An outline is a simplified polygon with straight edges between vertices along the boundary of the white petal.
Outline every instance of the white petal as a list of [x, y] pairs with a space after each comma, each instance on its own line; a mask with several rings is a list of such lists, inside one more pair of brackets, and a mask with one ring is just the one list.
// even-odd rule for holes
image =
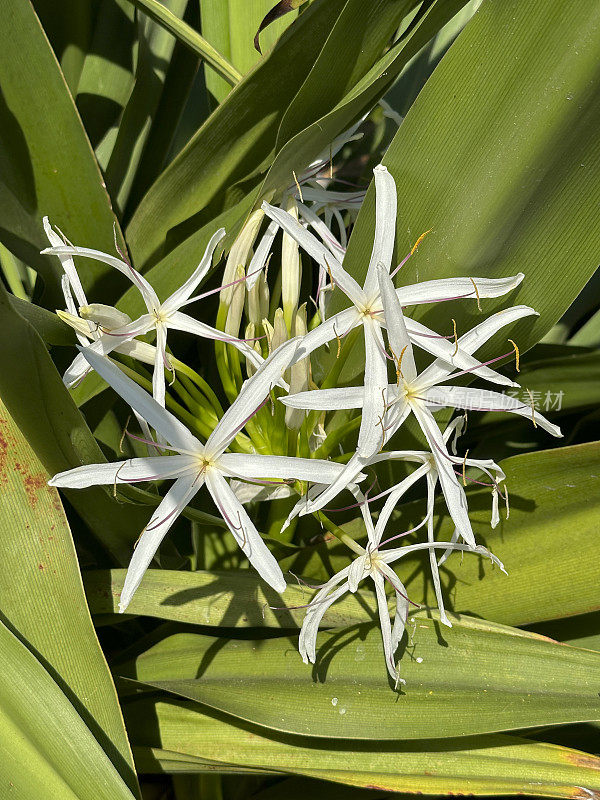
[[337, 260], [342, 263], [346, 250], [335, 237], [329, 228], [321, 218], [312, 210], [301, 203], [297, 203], [298, 210], [307, 223], [312, 227], [323, 242], [329, 249]]
[[231, 480], [230, 485], [237, 498], [243, 505], [252, 502], [263, 502], [287, 498], [296, 494], [294, 490], [289, 486], [285, 484], [271, 485], [266, 486], [259, 484], [248, 483], [244, 481], [236, 480]]
[[395, 681], [398, 676], [398, 672], [394, 658], [395, 649], [392, 645], [392, 632], [387, 599], [385, 591], [385, 584], [383, 575], [376, 573], [372, 576], [374, 581], [383, 643], [386, 665], [391, 678]]
[[87, 300], [71, 254], [53, 252], [55, 248], [62, 248], [66, 245], [63, 240], [51, 227], [48, 217], [43, 217], [43, 227], [52, 247], [46, 250], [40, 251], [44, 254], [54, 254], [58, 256], [62, 267], [74, 292], [78, 307], [87, 305]]
[[344, 470], [344, 465], [331, 461], [316, 459], [263, 455], [257, 454], [225, 453], [218, 459], [218, 466], [223, 469], [229, 474], [248, 479], [276, 478], [281, 479], [294, 479], [326, 484], [331, 483]]
[[282, 210], [264, 202], [262, 207], [266, 214], [275, 221], [313, 258], [330, 272], [335, 283], [349, 298], [355, 305], [364, 302], [364, 292], [355, 280], [344, 269], [342, 265], [323, 244], [300, 224], [293, 216]]
[[296, 362], [304, 358], [319, 347], [336, 339], [343, 341], [343, 338], [354, 328], [360, 323], [360, 317], [358, 311], [353, 307], [332, 316], [312, 330], [302, 338], [294, 361]]
[[437, 404], [439, 406], [449, 406], [469, 410], [513, 413], [524, 417], [535, 423], [555, 437], [561, 437], [562, 434], [559, 427], [553, 424], [529, 405], [516, 398], [493, 391], [455, 386], [445, 386], [441, 385], [427, 390], [424, 395], [428, 402]]
[[257, 281], [261, 272], [265, 266], [275, 237], [279, 229], [278, 223], [271, 221], [267, 229], [263, 235], [253, 255], [247, 270], [247, 276], [246, 285], [248, 291], [253, 288]]
[[206, 485], [223, 518], [241, 549], [249, 559], [250, 563], [267, 583], [278, 592], [283, 592], [286, 587], [286, 583], [278, 563], [267, 547], [250, 518], [221, 473], [216, 468], [206, 470]]
[[113, 463], [98, 464], [81, 466], [55, 475], [48, 483], [52, 486], [68, 488], [84, 488], [97, 485], [112, 485], [116, 483], [129, 483], [151, 481], [174, 477], [175, 478], [195, 467], [189, 456], [161, 456], [142, 458], [135, 458]]
[[365, 576], [369, 567], [370, 562], [370, 558], [369, 553], [356, 557], [350, 566], [348, 574], [348, 588], [351, 593], [355, 593], [357, 590], [360, 583]]
[[[462, 335], [458, 340], [458, 347], [465, 353], [472, 354], [491, 338], [494, 334], [506, 326], [524, 317], [538, 314], [531, 307], [521, 305], [505, 309], [492, 315]], [[445, 360], [438, 358], [421, 373], [420, 378], [423, 385], [433, 385], [438, 383], [453, 371]]]
[[119, 603], [119, 611], [123, 613], [129, 604], [157, 550], [163, 539], [182, 511], [201, 487], [203, 481], [196, 475], [178, 478], [155, 511], [148, 525], [140, 537], [129, 565]]
[[[55, 247], [42, 251], [44, 253], [51, 253], [59, 256], [64, 255], [75, 255], [89, 258], [100, 261], [114, 267], [129, 278], [139, 289], [149, 311], [159, 308], [160, 304], [157, 296], [154, 290], [145, 278], [136, 270], [128, 264], [120, 259], [111, 255], [94, 249], [62, 245], [59, 247]], [[87, 305], [86, 301], [80, 305]]]
[[344, 488], [350, 488], [350, 484], [356, 483], [360, 478], [363, 467], [368, 463], [368, 459], [364, 459], [355, 453], [336, 479], [328, 488], [313, 499], [312, 500], [309, 492], [309, 499], [300, 508], [298, 513], [301, 516], [314, 512], [322, 508], [340, 493]]
[[[438, 608], [440, 613], [440, 621], [447, 626], [453, 627], [447, 615], [445, 610], [440, 578], [436, 554], [434, 548], [430, 548], [429, 553], [430, 566]], [[435, 540], [434, 533], [434, 521], [433, 517], [434, 513], [435, 491], [437, 480], [437, 476], [430, 472], [427, 477], [428, 492], [427, 507], [427, 517], [428, 515], [427, 527], [428, 541], [433, 544]]]
[[[429, 464], [423, 464], [395, 486], [389, 494], [380, 512], [375, 529], [375, 538], [374, 543], [377, 547], [380, 544], [384, 530], [394, 509], [404, 494], [419, 480], [428, 473], [430, 469]], [[381, 454], [381, 456], [392, 455], [390, 454]]]
[[183, 283], [181, 287], [171, 294], [162, 305], [163, 310], [168, 313], [177, 309], [185, 303], [192, 295], [196, 288], [203, 279], [211, 266], [214, 251], [219, 243], [225, 235], [225, 229], [221, 228], [211, 237], [201, 261], [190, 277]]
[[394, 286], [388, 272], [382, 267], [378, 267], [377, 273], [389, 343], [395, 357], [400, 361], [399, 368], [405, 381], [412, 382], [417, 374], [411, 340], [410, 340], [401, 306], [398, 300]]
[[[489, 298], [498, 297], [508, 293], [519, 285], [525, 276], [522, 272], [517, 275], [505, 278], [492, 279], [477, 277], [471, 278], [463, 277], [433, 280], [402, 287], [397, 290], [399, 299], [403, 306], [459, 299], [476, 299], [478, 294], [480, 298]], [[477, 288], [476, 293], [473, 280]]]
[[[479, 377], [489, 381], [503, 385], [511, 386], [515, 385], [513, 381], [488, 367], [480, 364], [482, 363], [468, 353], [456, 348], [454, 343], [442, 338], [436, 338], [435, 332], [418, 322], [409, 318], [405, 318], [406, 326], [412, 340], [421, 349], [445, 360], [448, 366], [454, 369], [467, 370], [475, 377]], [[424, 382], [420, 375], [418, 380], [419, 386], [425, 386]]]
[[154, 365], [156, 356], [156, 347], [138, 339], [133, 339], [121, 344], [115, 349], [115, 352], [122, 353], [142, 362], [149, 365]]
[[269, 394], [272, 389], [279, 381], [284, 371], [289, 365], [295, 354], [299, 339], [291, 339], [283, 344], [268, 357], [258, 368], [252, 377], [248, 378], [243, 385], [237, 398], [218, 423], [206, 444], [206, 454], [211, 458], [216, 458], [223, 452], [249, 419], [255, 414]]
[[365, 349], [364, 396], [362, 416], [356, 453], [363, 458], [369, 458], [379, 451], [385, 442], [385, 434], [383, 428], [388, 383], [387, 378], [387, 363], [381, 331], [379, 324], [374, 321], [364, 323]]
[[306, 391], [279, 398], [280, 402], [289, 407], [310, 410], [323, 410], [327, 411], [345, 409], [362, 408], [364, 399], [364, 386]]
[[160, 406], [151, 396], [129, 378], [116, 366], [107, 359], [92, 352], [87, 348], [83, 348], [82, 353], [93, 368], [104, 380], [162, 436], [176, 449], [202, 453], [204, 448], [197, 438], [175, 417], [168, 411]]
[[453, 467], [453, 460], [449, 457], [443, 437], [436, 421], [430, 411], [418, 403], [412, 403], [412, 409], [429, 444], [437, 466], [441, 486], [449, 512], [464, 541], [472, 547], [476, 544], [468, 514], [468, 508], [464, 490], [460, 485]]
[[153, 397], [161, 407], [165, 408], [165, 371], [166, 353], [167, 331], [166, 327], [162, 324], [158, 324], [156, 329], [157, 333], [153, 377], [152, 386], [153, 384]]
[[[325, 585], [314, 597], [308, 607], [301, 629], [299, 637], [299, 650], [304, 663], [314, 663], [316, 658], [316, 640], [320, 623], [328, 608], [339, 598], [348, 591], [348, 584], [345, 579], [349, 570], [348, 566], [330, 579]], [[345, 582], [338, 588], [334, 588], [343, 581]]]
[[378, 283], [377, 268], [381, 267], [389, 275], [394, 244], [396, 225], [397, 203], [396, 185], [394, 179], [385, 166], [380, 164], [373, 169], [375, 181], [376, 198], [374, 243], [365, 281], [364, 288], [365, 295], [369, 298], [378, 295]]

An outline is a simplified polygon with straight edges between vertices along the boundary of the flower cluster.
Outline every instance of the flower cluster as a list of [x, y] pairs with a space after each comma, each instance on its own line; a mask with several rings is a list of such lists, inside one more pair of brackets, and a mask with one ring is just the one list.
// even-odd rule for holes
[[[365, 546], [342, 534], [355, 559], [320, 588], [308, 606], [300, 635], [300, 653], [305, 661], [315, 662], [317, 630], [327, 608], [347, 591], [356, 592], [362, 579], [372, 578], [376, 595], [387, 668], [394, 682], [400, 680], [395, 655], [411, 608], [408, 593], [392, 565], [413, 551], [427, 551], [441, 621], [448, 625], [438, 567], [455, 550], [472, 553], [502, 564], [476, 541], [469, 517], [465, 485], [469, 479], [492, 488], [492, 527], [499, 522], [499, 497], [508, 500], [502, 469], [493, 461], [456, 455], [456, 443], [465, 417], [457, 416], [442, 430], [435, 414], [441, 409], [502, 411], [527, 417], [554, 436], [561, 433], [530, 404], [502, 392], [465, 386], [471, 376], [505, 388], [519, 386], [490, 366], [508, 353], [483, 363], [473, 354], [497, 332], [536, 311], [520, 304], [491, 315], [463, 335], [443, 336], [407, 315], [411, 306], [435, 303], [476, 303], [510, 293], [523, 280], [522, 274], [497, 280], [472, 276], [395, 286], [393, 278], [416, 252], [417, 245], [393, 268], [397, 196], [394, 179], [384, 166], [375, 167], [376, 213], [373, 248], [362, 287], [343, 266], [348, 232], [365, 193], [332, 191], [326, 169], [333, 152], [356, 135], [353, 129], [284, 191], [277, 206], [264, 203], [249, 219], [231, 250], [218, 288], [194, 294], [209, 272], [223, 229], [215, 232], [195, 272], [162, 303], [148, 281], [125, 258], [71, 245], [44, 221], [51, 246], [45, 252], [61, 259], [66, 310], [59, 315], [76, 330], [81, 347], [63, 380], [74, 387], [93, 369], [132, 407], [143, 433], [133, 438], [147, 448], [147, 454], [112, 463], [81, 466], [53, 477], [51, 485], [72, 488], [172, 480], [135, 547], [120, 599], [119, 610], [125, 611], [168, 530], [204, 486], [227, 527], [254, 569], [276, 592], [284, 592], [287, 580], [256, 526], [256, 500], [284, 499], [288, 504], [281, 531], [309, 513], [324, 521], [326, 508], [345, 489], [352, 494], [365, 528]], [[134, 321], [115, 308], [88, 303], [74, 263], [77, 256], [102, 260], [128, 277], [141, 294], [147, 311]], [[215, 341], [216, 362], [229, 407], [224, 413], [216, 390], [193, 369], [170, 353], [166, 337], [170, 329]], [[425, 516], [415, 528], [383, 536], [399, 502], [423, 478], [427, 496]], [[364, 480], [383, 462], [404, 462], [409, 475], [372, 498]], [[194, 318], [181, 309], [213, 293], [220, 295], [215, 328]], [[422, 435], [424, 450], [400, 450], [390, 447], [398, 431], [412, 416]], [[350, 353], [357, 358], [357, 336], [365, 339], [360, 385], [341, 385], [340, 372]], [[448, 541], [437, 541], [434, 532], [435, 499], [439, 488], [455, 529]], [[302, 263], [316, 262], [314, 309], [302, 302]], [[270, 285], [267, 269], [280, 230], [281, 271]], [[328, 315], [334, 293], [347, 297], [344, 310]], [[315, 353], [329, 349], [329, 369], [316, 369]], [[131, 369], [129, 357], [153, 368], [152, 382], [144, 377], [145, 368]], [[389, 616], [386, 583], [393, 589], [395, 604], [393, 622]], [[411, 534], [411, 544], [388, 547], [392, 541]], [[370, 504], [385, 497], [381, 509], [374, 514]]]

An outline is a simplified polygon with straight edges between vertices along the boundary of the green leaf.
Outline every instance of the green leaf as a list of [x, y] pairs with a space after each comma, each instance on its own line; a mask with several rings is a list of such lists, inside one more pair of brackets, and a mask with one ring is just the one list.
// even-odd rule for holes
[[[0, 10], [4, 23], [0, 30], [0, 143], [0, 208], [2, 215], [1, 239], [4, 245], [23, 261], [40, 272], [45, 282], [45, 304], [53, 308], [64, 303], [60, 289], [61, 266], [57, 257], [41, 256], [39, 251], [48, 245], [42, 226], [42, 218], [45, 214], [74, 242], [107, 251], [113, 249], [113, 225], [115, 221], [101, 175], [59, 66], [29, 0], [17, 3], [1, 0]], [[104, 277], [110, 274], [111, 290], [116, 291], [126, 283], [113, 269], [98, 262], [87, 261], [82, 264], [81, 277], [85, 288], [94, 294], [94, 301], [102, 300], [101, 284]]]
[[46, 485], [50, 478], [0, 399], [0, 484], [2, 488], [2, 503], [0, 507], [0, 526], [3, 532], [0, 566], [0, 604], [3, 620], [40, 659], [66, 693], [132, 791], [137, 791], [133, 764], [113, 683], [97, 639], [86, 604], [73, 541], [57, 490]]
[[[535, 322], [522, 321], [509, 333], [523, 352], [541, 338], [571, 303], [596, 268], [600, 237], [597, 209], [600, 198], [600, 147], [594, 133], [599, 125], [597, 54], [600, 43], [600, 10], [595, 0], [581, 0], [568, 6], [556, 0], [542, 5], [509, 0], [484, 3], [447, 53], [409, 111], [383, 161], [396, 179], [400, 199], [395, 253], [399, 262], [423, 231], [433, 229], [401, 273], [402, 283], [461, 275], [493, 277], [525, 272], [525, 282], [506, 299], [482, 303], [486, 314], [510, 303], [532, 304], [541, 315]], [[364, 277], [372, 244], [374, 211], [374, 188], [370, 189], [351, 238], [344, 266], [359, 280]], [[452, 330], [451, 317], [455, 317], [459, 334], [478, 321], [476, 302], [440, 304], [434, 311], [417, 308], [413, 316], [432, 321], [441, 332]]]
[[388, 677], [378, 625], [370, 624], [319, 634], [316, 666], [304, 665], [297, 651], [297, 637], [260, 640], [228, 640], [188, 633], [172, 635], [137, 658], [134, 664], [119, 667], [118, 674], [196, 701], [244, 720], [281, 732], [338, 739], [371, 739], [380, 740], [437, 738], [475, 735], [543, 725], [595, 720], [599, 715], [597, 685], [600, 674], [600, 654], [563, 645], [535, 635], [468, 617], [453, 617], [450, 630], [422, 613], [416, 613], [408, 622], [408, 641], [398, 653], [400, 673], [407, 683], [397, 695]]
[[[145, 700], [129, 704], [126, 709], [128, 728], [136, 746], [135, 753], [148, 771], [160, 771], [165, 765], [176, 770], [185, 762], [187, 771], [218, 770], [236, 764], [241, 771], [265, 770], [320, 778], [339, 783], [385, 791], [424, 793], [521, 794], [582, 799], [588, 796], [583, 789], [574, 791], [575, 786], [596, 792], [600, 787], [598, 776], [599, 759], [576, 751], [514, 737], [497, 735], [470, 739], [384, 744], [379, 742], [362, 746], [349, 742], [331, 749], [326, 741], [304, 737], [278, 736], [268, 737], [264, 730], [215, 716], [198, 713], [190, 703]], [[339, 719], [339, 705], [331, 708], [331, 715]], [[152, 747], [162, 749], [156, 750], [152, 770]], [[390, 708], [399, 712], [397, 704], [391, 703]]]
[[[0, 337], [3, 343], [0, 353], [0, 394], [11, 415], [45, 468], [51, 475], [87, 463], [103, 463], [106, 459], [65, 387], [41, 339], [32, 326], [14, 309], [8, 295], [0, 283]], [[127, 563], [131, 554], [131, 547], [147, 521], [146, 513], [132, 505], [119, 503], [104, 488], [95, 487], [85, 490], [64, 492], [94, 534], [119, 563]]]
[[[241, 75], [245, 75], [261, 59], [254, 47], [253, 38], [261, 20], [273, 4], [272, 0], [203, 0], [200, 7], [202, 30], [204, 35], [220, 52], [224, 54]], [[206, 88], [218, 102], [222, 102], [231, 90], [231, 85], [209, 69], [205, 69]], [[271, 48], [292, 20], [289, 16], [285, 21], [275, 24], [265, 35], [263, 42], [265, 52]]]
[[133, 3], [174, 37], [203, 58], [211, 67], [229, 83], [234, 87], [239, 81], [241, 76], [235, 68], [209, 42], [158, 0], [127, 0]]
[[6, 797], [22, 800], [47, 797], [53, 800], [133, 800], [134, 796], [71, 703], [48, 671], [4, 624], [0, 621], [0, 646], [3, 656], [3, 665], [0, 675], [0, 779]]

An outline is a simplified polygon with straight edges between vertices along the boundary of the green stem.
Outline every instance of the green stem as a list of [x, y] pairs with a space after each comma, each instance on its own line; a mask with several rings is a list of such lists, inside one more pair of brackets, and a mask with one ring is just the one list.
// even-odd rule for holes
[[364, 555], [364, 549], [353, 539], [331, 520], [321, 511], [321, 510], [314, 513], [315, 518], [323, 523], [323, 524], [328, 531], [354, 552], [359, 555]]

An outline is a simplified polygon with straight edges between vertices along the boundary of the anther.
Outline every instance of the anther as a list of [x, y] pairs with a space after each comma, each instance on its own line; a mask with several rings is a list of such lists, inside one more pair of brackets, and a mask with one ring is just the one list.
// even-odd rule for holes
[[473, 285], [475, 291], [477, 302], [478, 309], [481, 313], [482, 309], [478, 289], [475, 282], [473, 278], [469, 278], [469, 279]]
[[457, 327], [456, 322], [454, 318], [452, 318], [453, 328], [453, 334], [455, 345], [455, 349], [452, 355], [454, 357], [458, 352], [459, 347], [458, 342], [457, 331]]
[[126, 435], [129, 422], [131, 418], [130, 414], [127, 419], [120, 439], [119, 444], [119, 452], [123, 454], [123, 442]]
[[520, 354], [519, 349], [517, 345], [514, 340], [510, 339], [507, 340], [513, 345], [515, 351], [516, 365], [515, 363], [516, 371], [520, 373]]
[[428, 233], [429, 233], [434, 229], [429, 229], [420, 235], [413, 246], [411, 250], [410, 255], [412, 256]]
[[294, 170], [292, 170], [292, 172], [294, 179], [298, 192], [300, 201], [304, 204], [304, 201], [301, 188]]
[[466, 475], [466, 463], [469, 450], [467, 448], [463, 461], [462, 468], [462, 472], [463, 486], [465, 486], [465, 488], [467, 484]]

